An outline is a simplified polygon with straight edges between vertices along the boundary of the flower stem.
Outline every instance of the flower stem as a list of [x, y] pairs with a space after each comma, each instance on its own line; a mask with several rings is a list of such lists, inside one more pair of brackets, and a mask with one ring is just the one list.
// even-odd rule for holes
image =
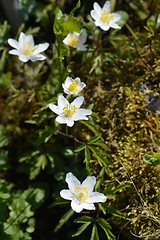
[[131, 28], [126, 22], [125, 24], [126, 28], [128, 29], [131, 34], [135, 39], [136, 40], [138, 40], [138, 38]]
[[88, 145], [86, 143], [81, 141], [76, 138], [77, 137], [73, 135], [69, 135], [68, 132], [64, 133], [58, 130], [56, 132], [64, 136], [69, 138], [73, 138], [73, 140], [80, 144], [84, 144]]

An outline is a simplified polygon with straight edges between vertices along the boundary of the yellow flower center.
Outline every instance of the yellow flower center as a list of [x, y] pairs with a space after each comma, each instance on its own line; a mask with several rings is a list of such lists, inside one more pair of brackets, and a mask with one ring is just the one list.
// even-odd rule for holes
[[74, 114], [76, 113], [77, 107], [76, 109], [75, 105], [70, 104], [66, 104], [66, 105], [63, 109], [65, 116], [70, 117]]
[[70, 33], [67, 37], [67, 42], [69, 46], [76, 47], [79, 41], [79, 37], [74, 33]]
[[106, 13], [105, 9], [102, 14], [100, 19], [102, 19], [100, 20], [108, 24], [112, 19], [113, 21], [113, 14], [109, 14], [111, 13], [108, 11]]
[[32, 54], [35, 49], [32, 43], [31, 42], [27, 42], [29, 43], [24, 44], [22, 48], [21, 47], [22, 52], [26, 55], [28, 55]]
[[88, 197], [88, 193], [87, 189], [81, 186], [76, 188], [75, 189], [74, 194], [77, 198], [79, 201], [83, 202], [87, 200], [89, 196]]
[[76, 82], [72, 82], [69, 87], [68, 90], [71, 91], [77, 92], [78, 91], [77, 84]]

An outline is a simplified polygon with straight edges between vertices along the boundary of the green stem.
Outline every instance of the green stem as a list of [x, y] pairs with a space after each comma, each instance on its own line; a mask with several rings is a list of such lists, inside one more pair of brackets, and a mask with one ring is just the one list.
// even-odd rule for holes
[[69, 136], [68, 131], [68, 126], [66, 124], [66, 135]]
[[138, 40], [138, 37], [136, 35], [127, 23], [125, 23], [126, 28], [127, 28], [133, 37], [137, 40]]

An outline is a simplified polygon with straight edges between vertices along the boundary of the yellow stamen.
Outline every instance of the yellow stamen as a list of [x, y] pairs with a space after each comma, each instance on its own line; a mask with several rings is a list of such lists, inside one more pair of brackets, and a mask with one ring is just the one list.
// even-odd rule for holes
[[76, 113], [77, 107], [76, 109], [75, 105], [70, 104], [66, 104], [66, 105], [63, 109], [64, 113], [67, 117], [71, 117], [72, 115]]
[[22, 48], [21, 47], [22, 52], [26, 55], [28, 55], [32, 54], [35, 49], [32, 43], [31, 42], [27, 42], [29, 43], [24, 44]]
[[69, 87], [68, 90], [71, 91], [77, 92], [78, 91], [77, 84], [76, 82], [72, 82]]
[[74, 33], [70, 33], [67, 37], [67, 42], [69, 46], [76, 47], [79, 41], [79, 37]]
[[87, 200], [89, 196], [88, 197], [88, 193], [87, 189], [81, 186], [76, 188], [75, 189], [74, 194], [77, 198], [79, 201], [83, 202]]
[[112, 19], [113, 21], [113, 14], [109, 14], [111, 13], [108, 11], [106, 13], [105, 9], [102, 14], [100, 19], [102, 19], [100, 20], [108, 24]]

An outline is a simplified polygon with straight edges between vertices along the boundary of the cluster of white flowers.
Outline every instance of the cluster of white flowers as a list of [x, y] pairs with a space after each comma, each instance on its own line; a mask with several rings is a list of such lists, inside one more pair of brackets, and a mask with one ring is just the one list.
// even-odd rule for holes
[[[69, 172], [66, 176], [66, 181], [68, 184], [69, 190], [62, 190], [60, 193], [61, 197], [68, 200], [71, 200], [71, 206], [74, 211], [80, 212], [84, 209], [91, 210], [95, 210], [95, 207], [93, 203], [102, 202], [106, 202], [106, 197], [103, 193], [93, 192], [94, 187], [97, 179], [93, 176], [89, 176], [81, 183], [73, 174]], [[74, 121], [83, 120], [88, 120], [87, 116], [92, 114], [92, 111], [89, 109], [85, 109], [81, 108], [84, 101], [84, 96], [79, 96], [70, 103], [62, 94], [58, 98], [58, 106], [54, 104], [50, 103], [49, 107], [53, 112], [57, 114], [56, 121], [61, 124], [67, 124], [68, 127], [72, 127], [74, 125]], [[32, 35], [26, 35], [21, 31], [18, 41], [11, 38], [8, 39], [8, 44], [15, 49], [13, 49], [8, 52], [13, 55], [17, 55], [21, 61], [25, 63], [29, 60], [33, 62], [40, 60], [44, 60], [47, 58], [41, 53], [49, 48], [49, 43], [44, 43], [35, 45], [34, 40]], [[93, 9], [90, 13], [92, 17], [95, 21], [95, 25], [106, 31], [112, 28], [118, 29], [122, 28], [117, 24], [121, 17], [118, 13], [111, 13], [110, 6], [110, 1], [106, 1], [102, 9], [96, 1], [93, 5]], [[81, 31], [80, 34], [76, 32], [71, 32], [63, 39], [63, 43], [68, 46], [83, 51], [87, 51], [85, 44], [87, 37], [87, 33]], [[62, 85], [64, 93], [72, 95], [78, 95], [83, 89], [87, 85], [78, 78], [73, 79], [68, 76], [65, 81]]]
[[[9, 38], [8, 41], [9, 45], [16, 49], [14, 49], [9, 51], [10, 54], [14, 55], [18, 55], [19, 59], [23, 62], [28, 62], [26, 61], [30, 60], [34, 62], [38, 60], [44, 60], [47, 58], [43, 55], [39, 53], [44, 51], [49, 47], [49, 43], [45, 43], [37, 45], [34, 44], [33, 36], [31, 35], [27, 35], [27, 36], [22, 32], [21, 31], [18, 41], [14, 40], [15, 39]], [[118, 29], [122, 28], [116, 23], [120, 20], [121, 16], [117, 13], [111, 13], [110, 6], [110, 1], [106, 1], [102, 9], [96, 1], [93, 5], [94, 10], [91, 10], [90, 14], [95, 21], [95, 25], [98, 26], [105, 31], [109, 30], [109, 28], [113, 28]], [[64, 38], [63, 43], [66, 45], [71, 47], [76, 48], [82, 51], [86, 51], [87, 49], [84, 44], [85, 44], [87, 37], [87, 33], [85, 32], [83, 33], [71, 32]]]

